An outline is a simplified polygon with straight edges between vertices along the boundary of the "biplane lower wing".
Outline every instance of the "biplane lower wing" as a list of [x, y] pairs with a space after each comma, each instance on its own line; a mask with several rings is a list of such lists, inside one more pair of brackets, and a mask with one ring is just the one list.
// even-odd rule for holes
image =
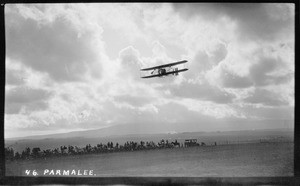
[[163, 74], [157, 74], [148, 76], [144, 76], [140, 78], [146, 78], [159, 77], [171, 74], [175, 74], [181, 72], [187, 71], [189, 69], [186, 68], [184, 69], [182, 69], [175, 71], [168, 72], [162, 75]]
[[153, 67], [142, 69], [141, 70], [141, 71], [145, 71], [157, 69], [169, 67], [180, 64], [188, 62], [187, 60], [182, 60], [184, 61], [180, 61], [176, 62], [163, 65]]

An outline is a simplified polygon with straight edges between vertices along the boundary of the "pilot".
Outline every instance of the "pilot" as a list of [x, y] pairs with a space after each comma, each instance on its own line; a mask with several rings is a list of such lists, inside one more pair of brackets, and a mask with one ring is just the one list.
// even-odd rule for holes
[[159, 74], [162, 75], [166, 74], [166, 69], [159, 69]]

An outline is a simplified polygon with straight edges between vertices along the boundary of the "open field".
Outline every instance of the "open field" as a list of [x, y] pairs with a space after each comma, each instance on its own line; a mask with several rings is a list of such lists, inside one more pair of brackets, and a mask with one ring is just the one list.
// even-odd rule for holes
[[112, 176], [182, 176], [187, 177], [191, 176], [202, 177], [240, 177], [263, 176], [293, 176], [294, 147], [294, 143], [251, 143], [247, 144], [236, 144], [212, 146], [183, 148], [152, 150], [98, 154], [55, 158], [23, 161], [6, 163], [6, 176], [25, 176], [25, 170], [36, 170], [39, 176], [43, 176], [44, 169], [64, 170], [93, 170], [93, 176], [107, 177]]

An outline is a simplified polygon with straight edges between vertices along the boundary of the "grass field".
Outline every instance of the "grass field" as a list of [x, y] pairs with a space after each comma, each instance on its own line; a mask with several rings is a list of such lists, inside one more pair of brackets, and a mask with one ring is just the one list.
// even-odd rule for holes
[[215, 146], [180, 148], [127, 152], [123, 152], [103, 154], [97, 154], [52, 158], [45, 160], [32, 160], [16, 162], [6, 162], [6, 176], [26, 176], [25, 170], [36, 170], [41, 177], [45, 169], [53, 170], [93, 170], [94, 176], [104, 177], [117, 176], [166, 176], [170, 177], [175, 176], [182, 176], [187, 177], [191, 176], [202, 177], [226, 177], [279, 176], [293, 176], [294, 147], [294, 143], [254, 143], [250, 144], [236, 144]]

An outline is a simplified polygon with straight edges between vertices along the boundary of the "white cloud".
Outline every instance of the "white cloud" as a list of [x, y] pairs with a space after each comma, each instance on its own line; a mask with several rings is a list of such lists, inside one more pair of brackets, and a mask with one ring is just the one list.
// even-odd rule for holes
[[257, 88], [250, 96], [245, 99], [245, 102], [254, 103], [252, 104], [257, 104], [257, 103], [269, 106], [276, 106], [287, 105], [288, 103], [284, 101], [280, 97], [278, 93], [272, 92], [269, 91], [261, 88]]
[[229, 105], [221, 104], [214, 104], [210, 102], [206, 101], [196, 101], [192, 99], [185, 99], [182, 101], [176, 102], [185, 106], [190, 110], [206, 115], [211, 116], [214, 118], [220, 119], [221, 118], [232, 118], [230, 117], [237, 118], [245, 118], [245, 116], [244, 115], [240, 113]]
[[[101, 59], [96, 50], [101, 45], [101, 41], [97, 38], [100, 30], [86, 22], [85, 32], [82, 32], [82, 28], [77, 28], [80, 20], [76, 20], [70, 11], [62, 8], [60, 14], [56, 15], [55, 19], [50, 22], [45, 19], [39, 14], [35, 16], [31, 16], [37, 13], [36, 8], [29, 8], [25, 6], [18, 6], [19, 13], [9, 13], [7, 21], [7, 55], [16, 60], [20, 60], [25, 64], [36, 70], [48, 73], [52, 79], [59, 81], [75, 81], [84, 79], [84, 76], [89, 67], [88, 65], [91, 65]], [[101, 75], [101, 68], [98, 69]], [[17, 20], [18, 24], [13, 23]], [[29, 14], [30, 10], [32, 10], [31, 14]], [[99, 42], [96, 45], [95, 41]], [[77, 37], [79, 33], [81, 36]]]
[[[6, 59], [6, 100], [5, 113], [5, 126], [11, 135], [13, 130], [20, 132], [24, 127], [28, 131], [37, 132], [99, 128], [118, 124], [141, 123], [156, 124], [164, 122], [183, 130], [181, 123], [188, 123], [191, 130], [203, 127], [198, 121], [206, 121], [212, 129], [237, 127], [229, 121], [247, 121], [253, 119], [269, 119], [275, 115], [286, 119], [293, 118], [293, 114], [287, 114], [294, 106], [294, 24], [294, 6], [290, 4], [224, 4], [115, 3], [103, 3], [99, 4], [54, 4], [8, 5], [6, 11], [7, 54]], [[189, 70], [176, 76], [162, 78], [144, 79], [140, 78], [140, 68], [162, 64], [187, 59]], [[29, 92], [21, 91], [11, 93], [15, 90], [20, 90], [24, 87], [28, 88]]]

